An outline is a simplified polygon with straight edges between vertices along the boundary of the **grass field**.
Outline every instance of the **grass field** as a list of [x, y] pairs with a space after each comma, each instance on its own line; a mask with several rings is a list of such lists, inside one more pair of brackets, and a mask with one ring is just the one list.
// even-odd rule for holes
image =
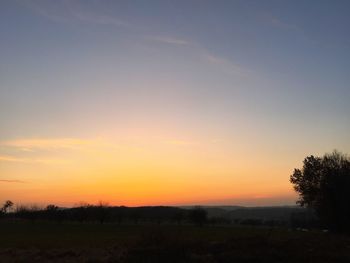
[[198, 227], [187, 225], [134, 225], [98, 224], [27, 222], [8, 222], [2, 221], [0, 225], [1, 232], [0, 241], [0, 262], [350, 262], [350, 237], [318, 232], [311, 232], [291, 231], [287, 229], [280, 229], [226, 226], [210, 226]]

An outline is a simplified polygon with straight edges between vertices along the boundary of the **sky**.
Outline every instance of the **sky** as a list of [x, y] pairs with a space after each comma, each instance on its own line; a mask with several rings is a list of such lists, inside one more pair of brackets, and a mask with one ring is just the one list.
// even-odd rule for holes
[[187, 205], [191, 204], [260, 206], [271, 205], [294, 205], [297, 197], [289, 180], [294, 168], [302, 167], [302, 160], [309, 155], [322, 155], [335, 149], [350, 154], [350, 31], [350, 1], [244, 1], [182, 0], [177, 1], [47, 0], [2, 0], [0, 7], [0, 202], [9, 199], [18, 204], [54, 204], [71, 207], [82, 202], [95, 203], [101, 200], [113, 205]]

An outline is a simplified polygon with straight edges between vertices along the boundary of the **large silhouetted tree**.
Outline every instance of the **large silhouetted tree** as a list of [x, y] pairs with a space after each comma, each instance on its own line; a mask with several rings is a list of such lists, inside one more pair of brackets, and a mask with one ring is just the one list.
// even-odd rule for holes
[[335, 151], [330, 154], [326, 154], [322, 157], [309, 156], [304, 159], [303, 166], [301, 169], [295, 169], [290, 178], [291, 183], [294, 185], [294, 189], [299, 193], [299, 200], [296, 202], [303, 206], [313, 208], [319, 217], [325, 225], [334, 230], [341, 231], [350, 231], [350, 159], [348, 156], [337, 151]]

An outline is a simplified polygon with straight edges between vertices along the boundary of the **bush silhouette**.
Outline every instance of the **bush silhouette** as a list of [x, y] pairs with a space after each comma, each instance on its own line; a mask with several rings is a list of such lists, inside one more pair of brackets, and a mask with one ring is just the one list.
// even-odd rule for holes
[[322, 157], [308, 156], [304, 160], [302, 169], [295, 169], [290, 178], [291, 183], [294, 184], [294, 189], [299, 193], [300, 197], [297, 202], [302, 206], [309, 207], [315, 210], [315, 211], [325, 226], [337, 231], [349, 231], [350, 229], [350, 174], [350, 160], [348, 156], [337, 151], [330, 154], [326, 154]]

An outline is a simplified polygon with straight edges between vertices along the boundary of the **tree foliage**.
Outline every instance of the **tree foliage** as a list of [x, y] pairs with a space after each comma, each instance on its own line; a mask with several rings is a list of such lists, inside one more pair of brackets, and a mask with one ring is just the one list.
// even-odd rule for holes
[[303, 206], [313, 208], [321, 220], [329, 227], [335, 230], [344, 231], [350, 231], [350, 160], [348, 156], [337, 151], [335, 151], [330, 154], [326, 154], [322, 157], [316, 157], [312, 155], [305, 158], [301, 169], [295, 169], [290, 178], [291, 183], [294, 185], [294, 189], [299, 193], [299, 200], [296, 202]]

